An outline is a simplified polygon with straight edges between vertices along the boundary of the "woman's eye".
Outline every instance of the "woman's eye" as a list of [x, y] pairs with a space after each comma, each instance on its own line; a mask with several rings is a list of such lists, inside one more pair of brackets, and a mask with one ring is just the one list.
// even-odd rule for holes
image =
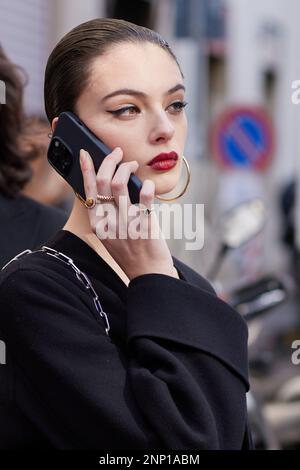
[[136, 113], [129, 112], [132, 111], [132, 110], [135, 111], [139, 109], [135, 106], [130, 106], [122, 108], [121, 108], [117, 110], [107, 111], [110, 113], [117, 116], [121, 115], [126, 115], [124, 113], [127, 111], [130, 113], [126, 114], [127, 116], [129, 115], [133, 115]]
[[175, 111], [175, 112], [179, 113], [180, 112], [186, 107], [188, 103], [185, 101], [177, 101], [179, 102], [175, 102], [170, 105]]
[[[120, 116], [122, 115], [126, 116], [129, 116], [137, 114], [140, 110], [135, 106], [129, 106], [122, 108], [116, 110], [106, 111], [116, 116]], [[186, 107], [188, 103], [184, 101], [179, 101], [171, 104], [169, 107], [173, 107], [173, 109], [175, 113], [179, 113]]]

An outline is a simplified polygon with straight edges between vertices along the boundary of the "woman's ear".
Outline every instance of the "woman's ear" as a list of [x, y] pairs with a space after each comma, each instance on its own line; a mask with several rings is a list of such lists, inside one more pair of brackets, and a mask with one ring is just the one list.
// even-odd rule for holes
[[55, 117], [52, 121], [51, 128], [52, 128], [52, 132], [54, 132], [55, 129], [57, 124], [58, 118], [59, 117]]

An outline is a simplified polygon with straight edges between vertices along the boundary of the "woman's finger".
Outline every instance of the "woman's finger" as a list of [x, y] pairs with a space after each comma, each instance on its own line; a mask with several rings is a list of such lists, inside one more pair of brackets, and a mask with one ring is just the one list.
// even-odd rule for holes
[[[94, 165], [93, 161], [88, 152], [81, 148], [80, 153], [80, 165], [82, 173], [86, 198], [92, 197], [96, 200], [97, 192], [96, 177]], [[95, 220], [94, 209], [88, 209], [88, 213], [91, 226], [93, 228], [95, 224]]]
[[115, 198], [115, 202], [119, 207], [120, 203], [120, 197], [123, 197], [126, 202], [126, 210], [131, 204], [129, 196], [128, 187], [128, 183], [131, 173], [133, 173], [137, 170], [139, 165], [137, 161], [129, 161], [131, 162], [122, 163], [118, 168], [112, 180], [111, 186], [112, 192]]
[[[141, 230], [143, 234], [142, 237], [145, 238], [156, 239], [160, 238], [160, 229], [159, 224], [154, 211], [153, 210], [153, 205], [155, 193], [155, 183], [151, 180], [145, 180], [142, 186], [139, 197], [140, 211]], [[151, 210], [150, 214], [144, 211]]]
[[145, 207], [149, 209], [151, 209], [152, 205], [154, 201], [155, 193], [155, 185], [153, 181], [148, 179], [144, 181], [140, 192], [139, 199], [140, 204], [142, 209]]
[[94, 165], [92, 160], [88, 152], [81, 148], [80, 153], [80, 164], [83, 177], [84, 187], [86, 198], [91, 197], [96, 197], [97, 193], [96, 177]]
[[105, 157], [101, 164], [99, 168], [96, 176], [97, 192], [101, 195], [112, 195], [111, 184], [112, 179], [116, 170], [116, 168], [120, 161], [122, 160], [123, 154], [122, 150], [117, 146], [110, 154]]

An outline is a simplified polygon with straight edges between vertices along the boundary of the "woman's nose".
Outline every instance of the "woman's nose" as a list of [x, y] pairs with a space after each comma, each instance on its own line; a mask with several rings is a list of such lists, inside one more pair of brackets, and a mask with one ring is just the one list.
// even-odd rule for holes
[[155, 119], [155, 121], [153, 127], [150, 134], [150, 141], [152, 144], [159, 143], [170, 140], [173, 137], [174, 133], [174, 127], [167, 116], [160, 116]]

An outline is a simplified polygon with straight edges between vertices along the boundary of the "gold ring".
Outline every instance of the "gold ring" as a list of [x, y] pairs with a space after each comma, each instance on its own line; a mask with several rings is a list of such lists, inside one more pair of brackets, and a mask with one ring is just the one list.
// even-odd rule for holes
[[85, 206], [89, 209], [92, 209], [95, 205], [96, 203], [94, 198], [92, 197], [88, 197], [85, 202]]
[[101, 195], [97, 194], [96, 200], [97, 198], [97, 203], [106, 202], [111, 202], [115, 200], [115, 199], [113, 195]]
[[145, 208], [147, 209], [141, 209], [141, 212], [143, 212], [143, 214], [149, 216], [153, 210], [154, 209]]

